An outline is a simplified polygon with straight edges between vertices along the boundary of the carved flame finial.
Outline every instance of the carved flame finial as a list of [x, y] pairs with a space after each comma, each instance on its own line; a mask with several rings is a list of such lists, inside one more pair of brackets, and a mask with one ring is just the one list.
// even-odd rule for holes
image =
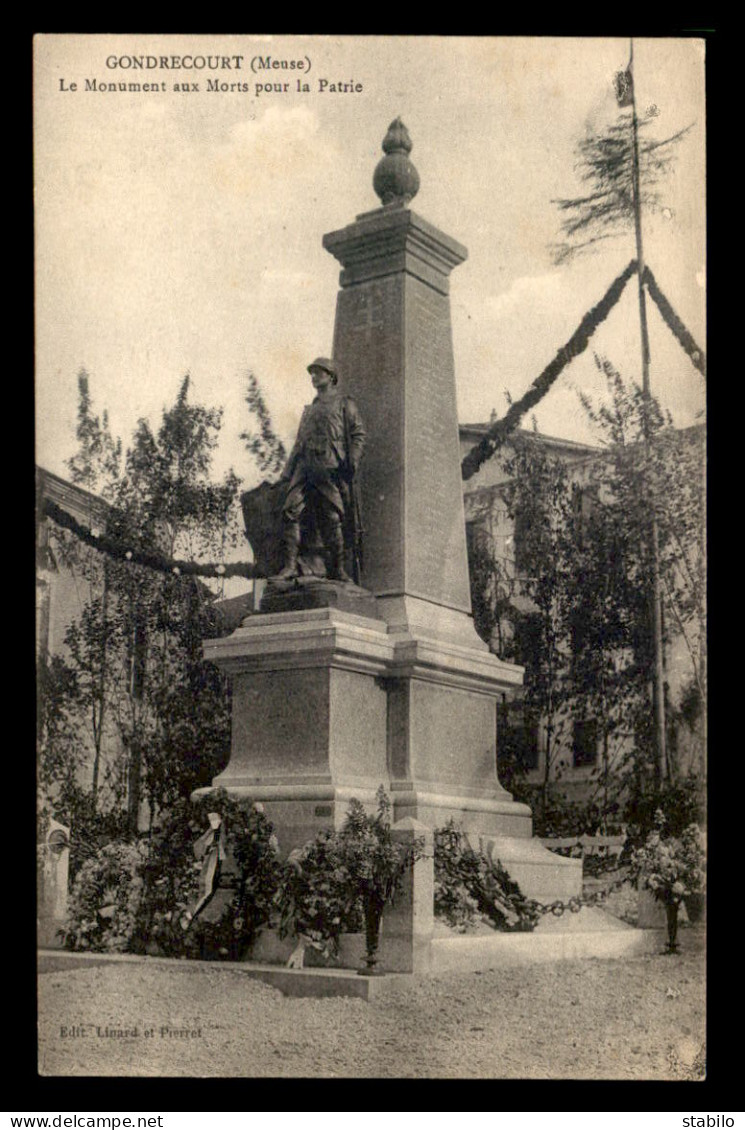
[[420, 184], [419, 174], [408, 156], [412, 148], [412, 142], [408, 131], [399, 116], [390, 125], [382, 144], [385, 155], [377, 165], [373, 178], [373, 187], [383, 205], [396, 204], [403, 206], [409, 203], [419, 190]]

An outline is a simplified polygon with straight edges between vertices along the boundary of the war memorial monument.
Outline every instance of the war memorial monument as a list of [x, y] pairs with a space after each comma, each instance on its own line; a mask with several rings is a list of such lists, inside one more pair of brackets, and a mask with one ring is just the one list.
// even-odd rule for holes
[[[228, 766], [213, 782], [235, 796], [262, 802], [285, 851], [304, 843], [324, 827], [342, 825], [351, 797], [372, 806], [381, 783], [392, 800], [394, 827], [435, 829], [454, 819], [473, 841], [502, 863], [528, 896], [545, 902], [581, 893], [581, 861], [559, 858], [533, 838], [530, 808], [514, 801], [498, 780], [497, 702], [519, 690], [523, 669], [498, 659], [476, 633], [471, 613], [449, 298], [451, 272], [467, 258], [467, 249], [409, 208], [420, 186], [407, 130], [399, 118], [390, 125], [372, 182], [382, 205], [323, 237], [323, 245], [341, 264], [332, 358], [319, 358], [309, 366], [320, 399], [330, 395], [315, 433], [305, 410], [298, 439], [281, 484], [273, 487], [280, 512], [268, 539], [277, 571], [265, 589], [260, 609], [228, 637], [205, 641], [204, 653], [233, 679], [232, 748]], [[337, 451], [326, 469], [337, 485], [299, 488], [298, 459], [323, 432]]]

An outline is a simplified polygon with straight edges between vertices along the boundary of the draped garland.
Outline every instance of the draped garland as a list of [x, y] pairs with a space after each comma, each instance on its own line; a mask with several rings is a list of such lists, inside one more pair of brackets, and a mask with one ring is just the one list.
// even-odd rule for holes
[[637, 262], [634, 258], [613, 282], [600, 302], [585, 315], [576, 331], [565, 345], [561, 347], [552, 361], [533, 382], [525, 394], [510, 406], [505, 416], [495, 422], [480, 442], [471, 449], [462, 460], [461, 467], [462, 477], [465, 482], [499, 449], [527, 411], [538, 403], [546, 394], [568, 363], [585, 350], [593, 333], [605, 319], [620, 298], [627, 283], [636, 270]]
[[170, 558], [158, 553], [130, 548], [125, 544], [106, 535], [96, 535], [87, 527], [81, 524], [70, 514], [51, 500], [46, 499], [43, 508], [44, 513], [58, 525], [70, 531], [86, 545], [115, 559], [145, 566], [165, 574], [198, 576], [220, 578], [238, 576], [253, 578], [260, 575], [253, 564], [248, 562], [203, 564]]
[[661, 290], [649, 266], [645, 266], [644, 279], [650, 294], [669, 328], [700, 373], [706, 378], [706, 361], [704, 352], [699, 347]]
[[[520, 399], [511, 404], [505, 416], [497, 420], [479, 442], [464, 457], [461, 464], [462, 479], [466, 481], [475, 474], [486, 461], [493, 456], [519, 424], [522, 417], [543, 398], [568, 363], [585, 350], [592, 335], [618, 301], [632, 274], [636, 273], [638, 264], [635, 258], [613, 282], [600, 302], [585, 315], [576, 331]], [[659, 287], [650, 268], [645, 266], [644, 281], [664, 320], [695, 366], [706, 377], [705, 356]]]

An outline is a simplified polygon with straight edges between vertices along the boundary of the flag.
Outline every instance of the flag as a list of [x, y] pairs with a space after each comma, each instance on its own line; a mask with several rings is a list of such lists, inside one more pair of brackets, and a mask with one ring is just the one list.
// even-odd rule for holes
[[632, 105], [633, 99], [633, 79], [630, 65], [626, 70], [617, 72], [614, 77], [614, 83], [617, 100], [620, 107], [626, 107]]

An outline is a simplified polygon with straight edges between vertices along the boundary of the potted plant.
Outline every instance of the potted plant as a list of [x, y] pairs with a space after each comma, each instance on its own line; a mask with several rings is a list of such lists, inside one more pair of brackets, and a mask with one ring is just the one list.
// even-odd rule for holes
[[369, 816], [359, 801], [351, 800], [346, 820], [338, 835], [339, 854], [349, 879], [351, 889], [357, 893], [361, 901], [365, 922], [366, 946], [366, 961], [359, 974], [370, 976], [382, 974], [377, 957], [380, 927], [384, 907], [393, 900], [407, 869], [421, 855], [422, 845], [417, 842], [410, 848], [395, 843], [391, 835], [390, 814], [390, 802], [381, 785], [377, 794], [377, 813]]
[[662, 812], [658, 811], [655, 818], [655, 825], [642, 846], [634, 851], [632, 857], [632, 868], [639, 881], [665, 906], [667, 922], [667, 952], [672, 954], [678, 951], [677, 938], [679, 905], [689, 896], [703, 893], [705, 886], [705, 854], [703, 836], [697, 824], [691, 822], [678, 837], [666, 836], [666, 822]]

